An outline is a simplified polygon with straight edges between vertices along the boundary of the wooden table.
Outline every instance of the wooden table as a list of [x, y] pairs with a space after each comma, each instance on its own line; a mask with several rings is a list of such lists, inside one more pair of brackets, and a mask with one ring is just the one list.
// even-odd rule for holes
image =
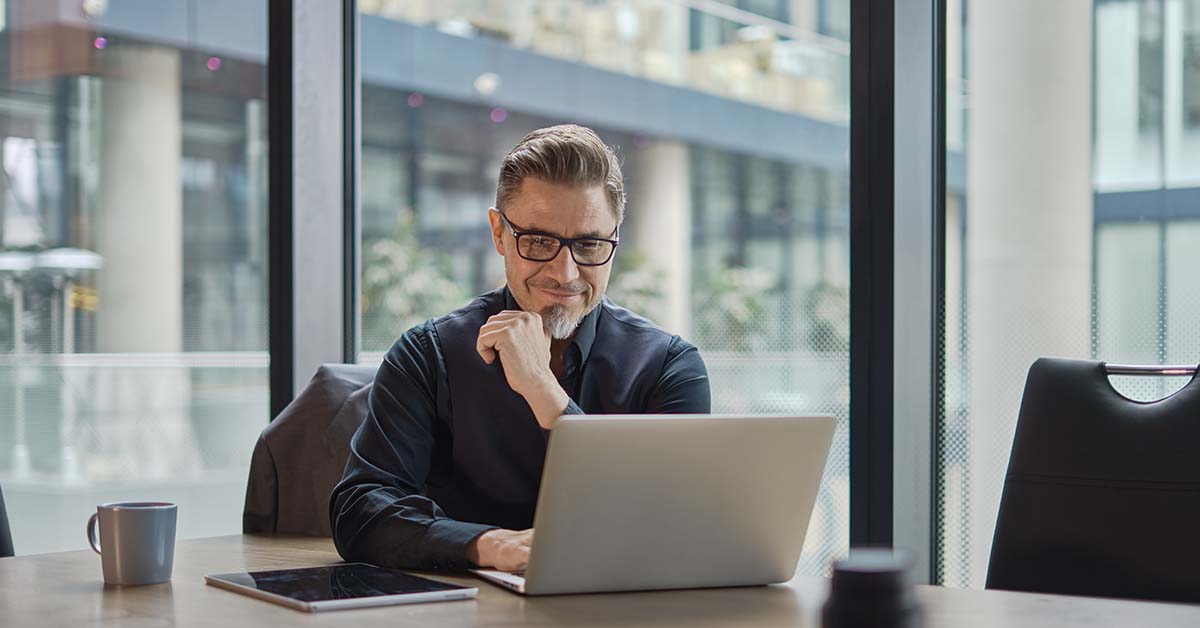
[[[328, 539], [285, 537], [233, 536], [183, 541], [178, 542], [172, 583], [137, 587], [106, 587], [102, 582], [99, 558], [89, 550], [0, 559], [0, 626], [137, 626], [387, 626], [489, 627], [528, 626], [596, 626], [819, 627], [819, 610], [826, 592], [826, 580], [799, 577], [786, 585], [725, 589], [525, 598], [468, 577], [436, 577], [479, 586], [478, 600], [306, 614], [205, 585], [203, 574], [329, 564], [340, 561]], [[929, 628], [1060, 627], [1098, 628], [1143, 626], [1195, 628], [1200, 625], [1200, 606], [1179, 605], [989, 591], [959, 590], [925, 586], [918, 588]]]

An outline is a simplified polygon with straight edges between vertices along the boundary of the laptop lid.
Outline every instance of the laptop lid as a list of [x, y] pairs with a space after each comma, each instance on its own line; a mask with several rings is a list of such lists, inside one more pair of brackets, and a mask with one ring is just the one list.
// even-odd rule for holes
[[525, 575], [525, 594], [541, 594], [750, 585], [787, 581], [794, 575], [837, 423], [833, 417], [678, 415], [604, 416], [564, 416], [552, 431], [535, 517], [533, 547]]

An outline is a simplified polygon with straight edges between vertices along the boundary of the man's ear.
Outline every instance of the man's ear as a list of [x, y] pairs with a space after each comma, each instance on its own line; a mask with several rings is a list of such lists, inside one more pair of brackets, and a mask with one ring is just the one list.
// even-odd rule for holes
[[493, 242], [497, 252], [502, 256], [505, 256], [504, 239], [503, 241], [504, 225], [497, 208], [491, 207], [488, 211], [488, 215]]

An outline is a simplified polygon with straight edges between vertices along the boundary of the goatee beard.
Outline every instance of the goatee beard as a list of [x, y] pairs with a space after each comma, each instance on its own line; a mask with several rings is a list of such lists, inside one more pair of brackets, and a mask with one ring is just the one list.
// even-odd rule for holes
[[540, 313], [545, 331], [552, 339], [559, 340], [569, 339], [575, 331], [583, 317], [573, 317], [566, 306], [560, 305], [554, 305], [546, 308]]

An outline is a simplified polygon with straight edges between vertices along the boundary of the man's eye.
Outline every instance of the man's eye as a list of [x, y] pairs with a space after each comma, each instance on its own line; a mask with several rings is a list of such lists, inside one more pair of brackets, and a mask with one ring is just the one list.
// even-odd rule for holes
[[539, 247], [552, 247], [557, 245], [557, 241], [547, 237], [535, 236], [531, 238], [532, 246]]
[[591, 240], [585, 240], [576, 242], [576, 249], [582, 251], [588, 251], [588, 252], [597, 250], [601, 248], [601, 244], [599, 241]]

